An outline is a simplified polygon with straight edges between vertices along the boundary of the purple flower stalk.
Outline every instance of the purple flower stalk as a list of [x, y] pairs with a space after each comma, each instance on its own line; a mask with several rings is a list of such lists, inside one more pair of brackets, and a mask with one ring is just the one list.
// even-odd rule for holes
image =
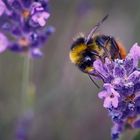
[[112, 119], [114, 126], [113, 125], [111, 136], [112, 134], [112, 140], [116, 140], [119, 139], [120, 134], [126, 129], [131, 128], [140, 128], [140, 118], [139, 120], [140, 114], [140, 68], [138, 67], [138, 63], [140, 59], [140, 47], [136, 42], [132, 47], [129, 53], [124, 60], [121, 59], [117, 59], [113, 61], [108, 58], [105, 59], [105, 62], [103, 62], [99, 59], [95, 61], [93, 65], [95, 69], [94, 73], [95, 72], [99, 74], [97, 75], [104, 81], [103, 90], [98, 94], [99, 98], [103, 99], [103, 106], [108, 110], [109, 114], [109, 115]]
[[32, 57], [36, 56], [34, 57], [42, 56], [42, 51], [41, 53], [40, 49], [44, 44], [47, 40], [50, 35], [54, 32], [54, 28], [50, 26], [46, 26], [48, 19], [50, 15], [48, 7], [48, 1], [46, 0], [0, 0], [0, 30], [1, 28], [0, 35], [0, 51], [1, 53], [5, 51], [5, 50], [9, 50], [22, 54], [27, 54]]

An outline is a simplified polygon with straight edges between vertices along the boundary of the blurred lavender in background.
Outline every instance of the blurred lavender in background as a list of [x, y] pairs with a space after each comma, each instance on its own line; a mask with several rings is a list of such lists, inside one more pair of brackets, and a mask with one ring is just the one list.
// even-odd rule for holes
[[22, 79], [18, 82], [22, 84], [20, 94], [21, 92], [21, 97], [20, 110], [16, 128], [15, 136], [17, 140], [27, 140], [29, 135], [29, 131], [31, 127], [34, 111], [34, 100], [33, 102], [34, 97], [29, 92], [32, 86], [30, 84], [30, 76], [31, 68], [30, 57], [38, 57], [42, 56], [42, 52], [41, 52], [40, 48], [43, 47], [49, 36], [54, 32], [54, 28], [50, 26], [46, 26], [46, 24], [50, 15], [48, 8], [48, 1], [42, 0], [18, 0], [20, 1], [14, 0], [0, 0], [0, 31], [1, 29], [0, 36], [0, 53], [4, 53], [7, 49], [20, 54], [26, 54], [26, 55], [23, 59], [23, 67], [22, 71], [23, 71]]
[[[48, 39], [46, 47], [41, 48], [45, 57], [33, 62], [34, 67], [30, 73], [30, 81], [34, 81], [36, 89], [36, 96], [33, 107], [34, 111], [32, 121], [28, 135], [28, 139], [33, 140], [106, 140], [110, 140], [110, 134], [111, 122], [107, 115], [107, 111], [102, 107], [102, 103], [98, 98], [97, 94], [99, 91], [92, 83], [87, 76], [80, 72], [71, 64], [68, 56], [72, 39], [80, 32], [88, 34], [92, 27], [104, 16], [108, 13], [110, 16], [100, 29], [99, 32], [113, 36], [121, 40], [125, 46], [132, 46], [135, 41], [140, 42], [140, 33], [139, 29], [140, 25], [140, 0], [131, 1], [123, 0], [125, 1], [99, 0], [88, 1], [86, 0], [58, 0], [60, 1], [50, 0], [49, 2], [51, 10], [51, 15], [47, 21], [47, 25], [53, 25], [56, 29], [55, 34]], [[15, 139], [15, 132], [17, 129], [17, 120], [22, 123], [19, 118], [21, 110], [21, 84], [23, 59], [18, 55], [16, 55], [8, 51], [0, 55], [0, 78], [1, 76], [0, 84], [0, 140], [8, 140]], [[126, 131], [123, 137], [124, 140], [132, 140], [135, 131]], [[14, 43], [17, 37], [12, 37], [8, 32], [8, 39]], [[79, 10], [81, 3], [86, 10], [81, 10], [81, 13]], [[0, 20], [0, 24], [6, 20], [3, 15], [3, 20]], [[1, 33], [5, 33], [3, 29]], [[7, 38], [7, 31], [6, 36]]]
[[1, 22], [0, 20], [1, 35], [0, 33], [1, 45], [0, 52], [2, 52], [9, 49], [9, 50], [20, 53], [25, 53], [31, 56], [32, 57], [37, 57], [42, 56], [42, 51], [41, 53], [40, 49], [44, 44], [47, 40], [49, 35], [54, 32], [54, 28], [52, 27], [45, 26], [50, 15], [48, 7], [48, 2], [44, 0], [7, 0], [3, 1], [1, 0], [0, 3], [0, 8], [1, 6], [0, 12], [0, 16]]
[[25, 113], [27, 114], [25, 114], [20, 118], [19, 119], [17, 122], [16, 136], [16, 140], [28, 140], [29, 138], [28, 139], [29, 134], [32, 124], [33, 115], [34, 115], [32, 110], [29, 110]]

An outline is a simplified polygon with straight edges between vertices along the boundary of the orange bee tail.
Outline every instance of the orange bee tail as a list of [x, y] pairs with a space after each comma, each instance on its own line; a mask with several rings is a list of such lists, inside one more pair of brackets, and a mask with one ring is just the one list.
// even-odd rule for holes
[[125, 59], [127, 54], [126, 50], [124, 46], [121, 42], [117, 42], [119, 48], [120, 54], [122, 59]]

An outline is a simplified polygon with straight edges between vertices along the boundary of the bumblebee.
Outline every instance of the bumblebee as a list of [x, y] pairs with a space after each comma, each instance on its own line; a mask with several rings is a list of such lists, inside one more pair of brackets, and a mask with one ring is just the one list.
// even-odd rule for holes
[[[93, 66], [93, 62], [98, 59], [102, 59], [100, 60], [104, 61], [106, 57], [107, 57], [112, 60], [113, 60], [117, 58], [124, 59], [126, 55], [126, 52], [122, 44], [113, 37], [111, 36], [100, 34], [95, 34], [96, 31], [103, 22], [107, 19], [108, 15], [106, 15], [98, 24], [94, 26], [94, 27], [91, 31], [87, 37], [81, 36], [76, 39], [72, 44], [71, 47], [70, 54], [69, 54], [71, 62], [75, 64], [81, 71], [90, 75], [92, 75], [92, 73], [90, 73], [94, 70]], [[94, 73], [93, 75], [95, 76]]]

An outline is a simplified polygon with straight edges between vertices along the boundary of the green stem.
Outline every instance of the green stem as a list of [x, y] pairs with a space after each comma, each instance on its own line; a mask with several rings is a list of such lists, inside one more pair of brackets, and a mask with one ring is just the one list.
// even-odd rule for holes
[[30, 82], [29, 84], [30, 76], [29, 78], [30, 74], [30, 58], [27, 56], [24, 57], [23, 67], [23, 71], [22, 84], [22, 110], [23, 108], [22, 113], [25, 113], [26, 109], [27, 111], [28, 103], [28, 94], [29, 86]]

